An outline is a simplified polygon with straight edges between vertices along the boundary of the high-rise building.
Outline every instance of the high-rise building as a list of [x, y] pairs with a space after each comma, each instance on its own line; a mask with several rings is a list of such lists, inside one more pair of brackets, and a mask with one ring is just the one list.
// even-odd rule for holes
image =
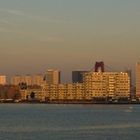
[[138, 63], [140, 62], [136, 63], [136, 97], [140, 99], [140, 63]]
[[47, 70], [46, 75], [46, 82], [49, 84], [60, 84], [61, 81], [60, 76], [60, 71], [56, 70]]
[[6, 80], [6, 76], [4, 75], [0, 75], [0, 85], [5, 85], [7, 83]]
[[88, 71], [73, 71], [72, 74], [72, 82], [75, 83], [83, 83], [83, 74]]

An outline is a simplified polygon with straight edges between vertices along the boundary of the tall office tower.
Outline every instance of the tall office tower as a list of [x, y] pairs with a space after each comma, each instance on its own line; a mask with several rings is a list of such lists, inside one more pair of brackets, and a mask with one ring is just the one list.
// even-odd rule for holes
[[72, 74], [72, 82], [75, 83], [83, 83], [83, 74], [88, 71], [73, 71]]
[[60, 71], [56, 70], [47, 70], [46, 75], [46, 82], [49, 84], [60, 84], [61, 80], [60, 79]]
[[140, 63], [138, 63], [140, 62], [136, 63], [136, 97], [140, 99]]
[[6, 76], [4, 75], [0, 75], [0, 85], [5, 85], [7, 83], [6, 80]]
[[34, 75], [32, 78], [32, 84], [34, 85], [38, 85], [39, 86], [43, 84], [44, 82], [43, 78], [44, 80], [44, 76], [41, 74], [36, 74], [38, 75]]

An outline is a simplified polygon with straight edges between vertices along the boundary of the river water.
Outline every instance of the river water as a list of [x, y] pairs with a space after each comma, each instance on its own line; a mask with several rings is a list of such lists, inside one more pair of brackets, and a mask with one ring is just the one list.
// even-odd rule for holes
[[0, 140], [140, 140], [140, 105], [61, 105], [39, 104], [0, 104]]

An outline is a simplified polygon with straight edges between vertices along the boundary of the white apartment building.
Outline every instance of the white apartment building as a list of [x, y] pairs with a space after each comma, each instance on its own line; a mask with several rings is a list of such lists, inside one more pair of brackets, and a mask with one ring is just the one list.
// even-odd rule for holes
[[84, 78], [85, 92], [93, 97], [102, 98], [110, 98], [114, 99], [121, 98], [130, 98], [130, 79], [127, 73], [119, 72], [89, 72], [84, 74]]

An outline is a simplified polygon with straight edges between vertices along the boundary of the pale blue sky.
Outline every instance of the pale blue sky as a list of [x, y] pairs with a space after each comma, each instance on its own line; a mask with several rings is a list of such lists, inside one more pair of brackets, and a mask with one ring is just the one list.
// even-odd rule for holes
[[6, 74], [9, 76], [16, 74], [24, 74], [43, 73], [47, 69], [52, 68], [56, 68], [61, 70], [63, 74], [63, 81], [69, 81], [72, 70], [83, 69], [87, 70], [92, 68], [96, 60], [98, 61], [102, 60], [114, 70], [122, 70], [128, 67], [132, 67], [134, 70], [135, 62], [140, 61], [140, 1], [138, 0], [0, 0], [0, 73]]

